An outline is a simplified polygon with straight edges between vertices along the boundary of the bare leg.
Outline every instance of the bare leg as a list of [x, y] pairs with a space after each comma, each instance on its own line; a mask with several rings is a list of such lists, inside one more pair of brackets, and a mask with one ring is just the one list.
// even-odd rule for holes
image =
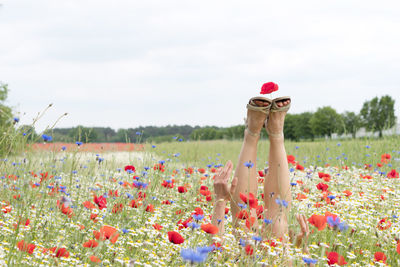
[[[286, 112], [270, 112], [269, 119], [266, 128], [270, 134], [269, 138], [270, 142], [269, 161], [269, 166], [268, 173], [264, 182], [264, 199], [267, 219], [272, 220], [272, 224], [270, 225], [268, 230], [277, 238], [282, 237], [288, 233], [288, 226], [286, 213], [289, 211], [291, 202], [291, 192], [287, 157], [284, 145], [283, 129]], [[289, 104], [289, 100], [277, 103], [279, 107]], [[285, 202], [276, 203], [278, 199]], [[287, 204], [287, 208], [286, 206], [281, 204]]]
[[[241, 203], [240, 194], [241, 193], [245, 194], [252, 193], [257, 197], [257, 175], [256, 168], [257, 144], [260, 136], [255, 136], [250, 133], [259, 133], [266, 119], [266, 114], [258, 111], [248, 110], [247, 113], [247, 117], [248, 129], [251, 131], [245, 130], [243, 143], [236, 168], [235, 175], [238, 179], [237, 187], [233, 195], [233, 202], [231, 206], [234, 225], [236, 226], [237, 217], [236, 216], [240, 211], [240, 207], [235, 204]], [[258, 106], [267, 106], [270, 104], [262, 101], [255, 101]], [[253, 168], [246, 167], [245, 164], [246, 162], [250, 162], [254, 164]]]

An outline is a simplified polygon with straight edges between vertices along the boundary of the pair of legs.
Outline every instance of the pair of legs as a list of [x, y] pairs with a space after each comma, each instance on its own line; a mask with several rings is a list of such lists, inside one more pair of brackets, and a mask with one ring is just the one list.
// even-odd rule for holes
[[[241, 203], [240, 193], [246, 194], [251, 193], [257, 196], [257, 189], [258, 187], [256, 161], [257, 155], [257, 147], [259, 136], [253, 133], [259, 133], [264, 125], [270, 135], [269, 136], [270, 145], [269, 154], [269, 169], [264, 181], [264, 218], [272, 220], [268, 230], [276, 237], [283, 237], [288, 231], [288, 227], [286, 215], [286, 209], [290, 208], [291, 199], [291, 195], [288, 164], [284, 143], [283, 128], [286, 111], [270, 112], [266, 122], [266, 114], [262, 112], [248, 109], [247, 116], [247, 128], [244, 134], [244, 138], [237, 166], [235, 171], [235, 175], [238, 179], [237, 187], [233, 195], [234, 203]], [[233, 220], [235, 221], [236, 217], [235, 215], [240, 211], [240, 207], [236, 205], [232, 205]], [[279, 107], [288, 106], [291, 100], [283, 100], [275, 104]], [[254, 101], [257, 106], [268, 106], [270, 103], [262, 101]], [[281, 200], [285, 200], [288, 204], [286, 208], [276, 202], [277, 198]], [[254, 164], [253, 168], [247, 168], [244, 163], [250, 161]], [[251, 216], [256, 216], [254, 209]]]

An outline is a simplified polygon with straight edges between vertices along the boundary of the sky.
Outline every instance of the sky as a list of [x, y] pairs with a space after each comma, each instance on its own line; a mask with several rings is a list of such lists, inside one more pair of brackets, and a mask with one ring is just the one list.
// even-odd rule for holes
[[400, 1], [351, 1], [347, 0], [323, 1], [237, 1], [117, 0], [110, 1], [74, 0], [65, 1], [43, 0], [0, 0], [0, 81], [9, 84], [8, 105], [12, 106], [23, 124], [31, 124], [34, 118], [52, 102], [53, 106], [34, 124], [40, 130], [53, 125], [62, 114], [69, 113], [57, 123], [55, 127], [69, 127], [78, 125], [111, 127], [115, 129], [150, 125], [161, 126], [176, 124], [228, 126], [242, 124], [249, 98], [259, 95], [262, 84], [271, 81], [276, 82], [280, 89], [270, 97], [292, 96], [291, 113], [312, 112], [323, 106], [331, 106], [339, 112], [350, 111], [359, 112], [364, 102], [376, 96], [389, 95], [396, 100], [396, 115], [400, 118], [400, 28]]

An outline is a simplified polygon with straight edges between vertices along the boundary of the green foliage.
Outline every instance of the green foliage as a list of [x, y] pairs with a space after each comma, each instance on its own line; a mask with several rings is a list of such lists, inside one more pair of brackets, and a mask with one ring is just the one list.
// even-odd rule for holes
[[89, 128], [81, 126], [79, 126], [77, 127], [72, 129], [68, 134], [73, 140], [78, 141], [87, 142], [95, 142], [97, 139], [97, 132], [92, 129], [94, 128]]
[[367, 130], [374, 131], [378, 131], [381, 138], [383, 129], [388, 129], [394, 126], [396, 121], [396, 117], [394, 113], [394, 108], [395, 100], [389, 96], [385, 95], [380, 98], [376, 97], [369, 101], [364, 102], [363, 106], [360, 113], [363, 123]]
[[310, 122], [311, 129], [314, 135], [319, 136], [328, 136], [331, 138], [332, 134], [340, 130], [341, 127], [343, 127], [342, 117], [332, 108], [327, 106], [318, 109], [311, 117]]
[[343, 125], [344, 126], [339, 128], [339, 134], [348, 133], [352, 134], [353, 139], [354, 138], [356, 137], [356, 133], [360, 128], [362, 125], [360, 116], [352, 112], [347, 111], [342, 114], [341, 113]]

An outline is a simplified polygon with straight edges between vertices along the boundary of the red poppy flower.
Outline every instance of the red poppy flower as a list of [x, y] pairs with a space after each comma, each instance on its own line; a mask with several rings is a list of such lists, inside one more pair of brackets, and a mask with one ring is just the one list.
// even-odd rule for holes
[[265, 177], [265, 175], [264, 171], [260, 170], [259, 169], [258, 174], [260, 177]]
[[302, 165], [298, 164], [297, 163], [296, 168], [297, 170], [304, 171], [304, 167]]
[[321, 192], [326, 192], [329, 186], [328, 185], [323, 183], [320, 183], [316, 185], [316, 187], [317, 189], [323, 191]]
[[54, 256], [58, 258], [64, 257], [67, 258], [69, 257], [69, 253], [66, 248], [62, 248], [52, 247], [51, 249], [50, 247], [50, 251], [51, 251], [56, 254]]
[[264, 209], [262, 205], [258, 205], [260, 206], [257, 206], [256, 211], [258, 220], [259, 219], [263, 219], [263, 213]]
[[35, 244], [31, 244], [26, 242], [23, 240], [22, 240], [17, 243], [17, 247], [20, 251], [24, 251], [30, 253], [28, 254], [33, 254], [33, 252], [36, 247], [36, 245]]
[[168, 237], [170, 242], [176, 244], [180, 244], [184, 242], [184, 238], [177, 232], [175, 231], [172, 231], [168, 232]]
[[333, 265], [337, 264], [341, 266], [344, 265], [348, 264], [347, 263], [344, 258], [344, 257], [339, 254], [336, 252], [327, 252], [327, 255], [328, 261], [327, 261], [329, 265]]
[[394, 169], [392, 169], [387, 175], [388, 178], [399, 178], [399, 173]]
[[391, 155], [389, 154], [382, 154], [381, 157], [381, 162], [384, 163], [389, 163], [391, 159]]
[[269, 94], [278, 90], [279, 88], [277, 84], [273, 82], [267, 82], [262, 85], [260, 94]]
[[251, 209], [252, 208], [257, 208], [258, 204], [258, 200], [259, 199], [255, 198], [255, 196], [251, 193], [250, 192], [248, 196], [244, 194], [240, 193], [240, 197], [241, 199], [244, 203], [249, 205]]
[[152, 204], [148, 204], [147, 208], [146, 206], [146, 211], [149, 212], [154, 212], [154, 206]]
[[314, 214], [309, 218], [308, 217], [308, 222], [313, 225], [320, 231], [324, 229], [326, 227], [327, 223], [326, 216], [322, 215], [318, 215]]
[[208, 223], [209, 224], [203, 224], [201, 225], [201, 229], [207, 233], [211, 234], [215, 234], [218, 233], [219, 230], [218, 227], [212, 224]]
[[342, 192], [348, 197], [352, 195], [354, 193], [350, 192], [352, 191], [346, 190]]
[[178, 192], [180, 193], [184, 193], [187, 192], [187, 188], [183, 186], [179, 186], [178, 188]]
[[246, 219], [246, 223], [245, 223], [247, 228], [250, 229], [251, 229], [251, 228], [254, 224], [256, 220], [256, 219], [255, 217], [251, 217]]
[[112, 213], [118, 213], [122, 211], [123, 209], [123, 204], [121, 203], [116, 203], [113, 208], [112, 211]]
[[301, 193], [298, 193], [296, 199], [300, 201], [303, 201], [301, 200], [307, 199], [307, 196]]
[[236, 214], [236, 217], [239, 219], [244, 219], [248, 218], [248, 214], [246, 210], [242, 210]]
[[98, 246], [98, 242], [94, 240], [90, 240], [86, 242], [84, 244], [83, 242], [83, 247], [89, 248], [93, 248]]
[[98, 205], [98, 206], [101, 211], [104, 207], [105, 209], [107, 204], [107, 199], [103, 196], [99, 196], [98, 198], [95, 194], [94, 199], [94, 203]]
[[400, 244], [399, 240], [397, 244], [396, 251], [399, 255], [400, 253]]
[[203, 168], [199, 168], [198, 171], [199, 173], [204, 174], [205, 173], [205, 169]]
[[382, 262], [386, 264], [386, 259], [387, 259], [386, 255], [382, 252], [376, 252], [374, 255], [374, 260], [378, 262]]
[[101, 263], [101, 260], [97, 257], [93, 255], [89, 257], [92, 262], [97, 263]]
[[194, 213], [193, 211], [192, 215], [203, 215], [204, 213], [204, 212], [200, 207], [196, 207]]
[[153, 225], [154, 229], [159, 230], [160, 230], [164, 227], [156, 223], [154, 224]]
[[134, 166], [132, 165], [129, 165], [125, 166], [124, 170], [126, 171], [131, 170], [129, 171], [135, 172], [136, 170]]
[[86, 201], [81, 204], [83, 204], [85, 208], [90, 209], [94, 209], [96, 206], [92, 203], [90, 201]]
[[287, 155], [287, 157], [288, 163], [292, 164], [296, 164], [295, 157], [296, 156], [291, 155]]
[[377, 226], [379, 230], [385, 230], [390, 228], [392, 224], [391, 223], [386, 216], [385, 218], [384, 218], [379, 221]]
[[245, 251], [247, 255], [253, 255], [254, 250], [252, 246], [249, 244], [247, 246], [246, 244]]
[[104, 240], [106, 239], [110, 240], [110, 242], [114, 244], [117, 240], [119, 236], [119, 234], [115, 228], [110, 226], [109, 226], [106, 225], [101, 227], [99, 233], [98, 231], [94, 231], [93, 233], [96, 239]]

